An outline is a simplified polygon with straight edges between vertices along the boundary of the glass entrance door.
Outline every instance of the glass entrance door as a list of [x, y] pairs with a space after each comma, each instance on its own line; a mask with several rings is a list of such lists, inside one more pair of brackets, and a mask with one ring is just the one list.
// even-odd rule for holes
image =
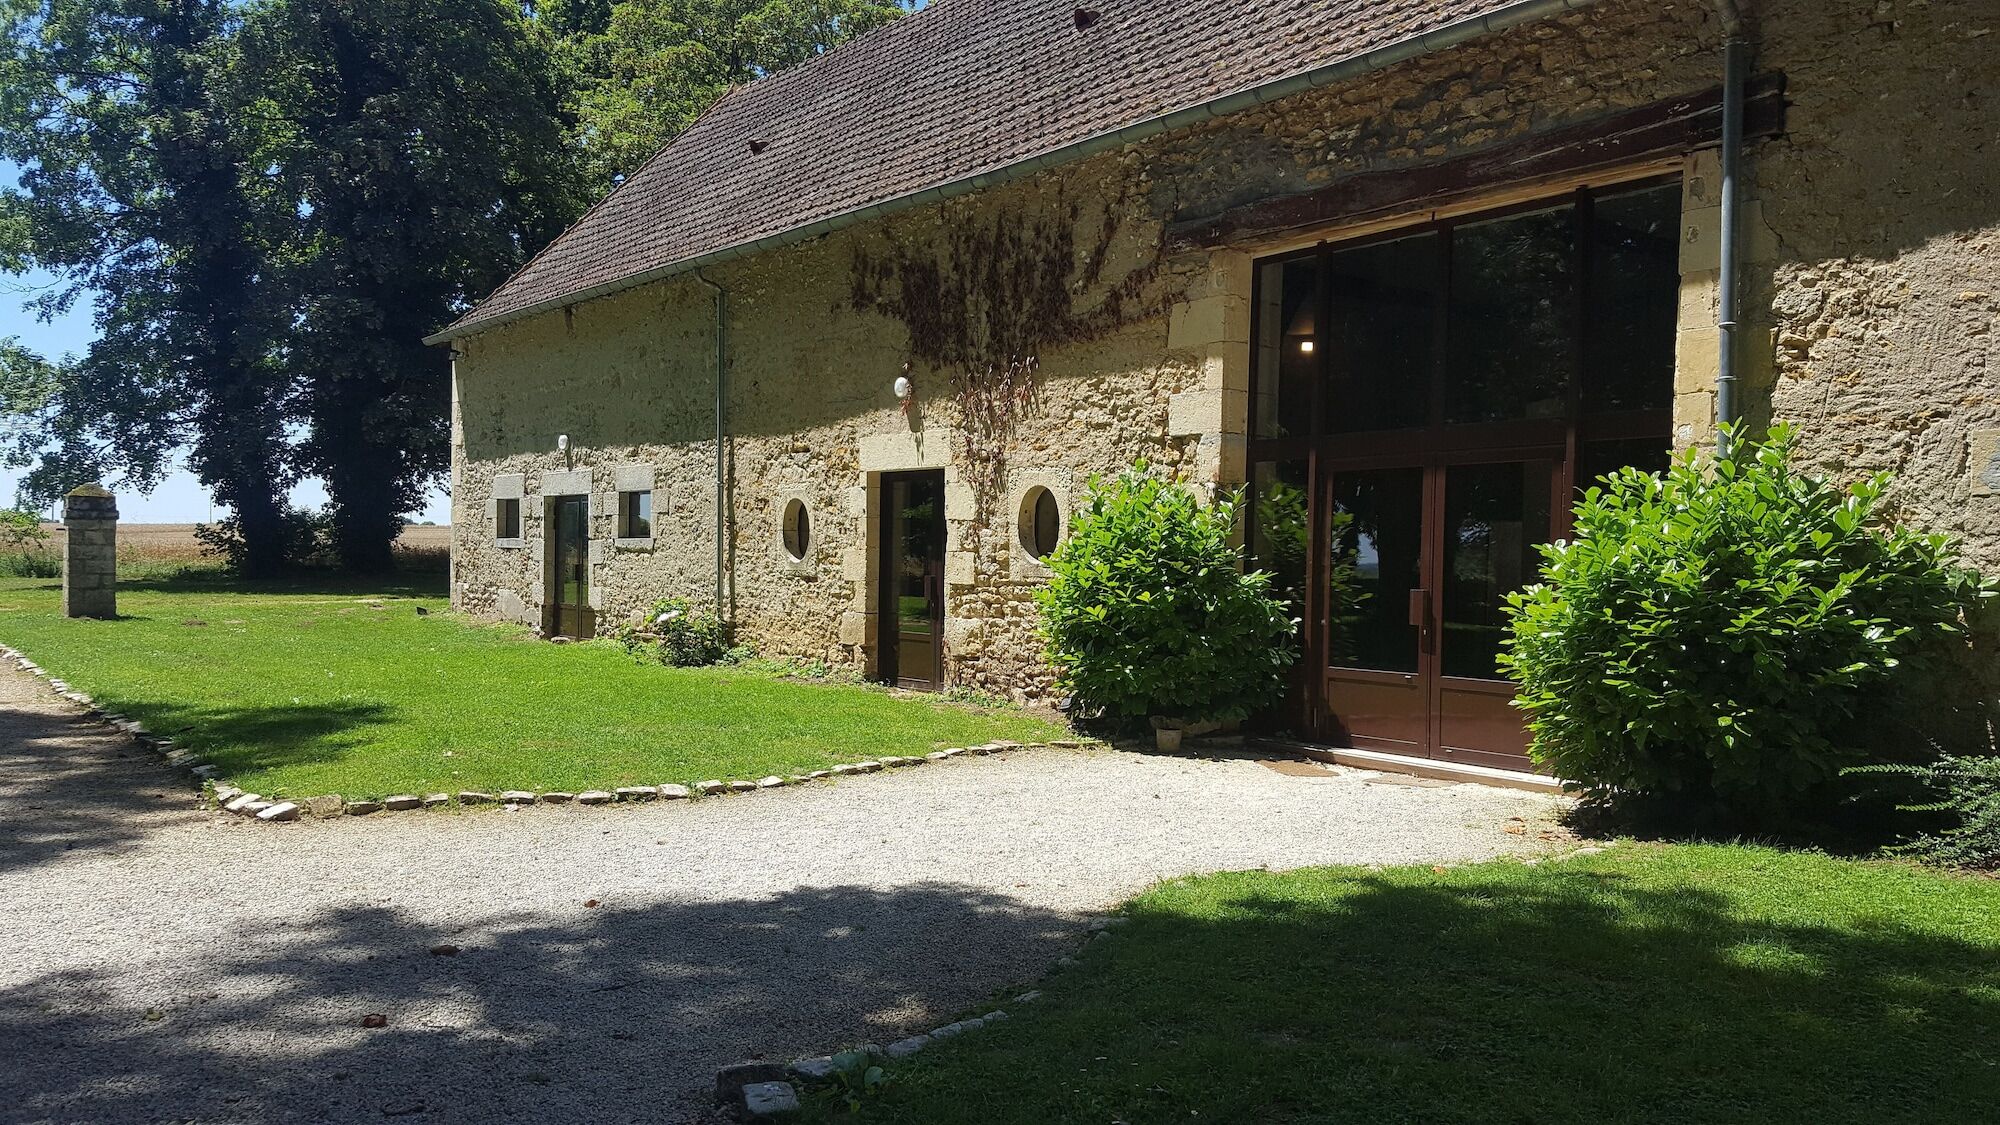
[[1526, 766], [1524, 724], [1510, 702], [1514, 688], [1496, 666], [1505, 628], [1504, 597], [1535, 577], [1536, 547], [1550, 538], [1555, 463], [1546, 460], [1337, 469], [1324, 473], [1324, 640], [1326, 733], [1342, 744], [1513, 768]]
[[1528, 769], [1526, 730], [1522, 713], [1511, 705], [1516, 687], [1496, 665], [1508, 629], [1504, 612], [1505, 597], [1535, 580], [1539, 565], [1537, 547], [1551, 539], [1555, 463], [1549, 459], [1450, 466], [1434, 469], [1435, 487], [1430, 521], [1438, 550], [1436, 571], [1426, 585], [1427, 625], [1436, 650], [1432, 706], [1431, 756], [1511, 769]]
[[886, 475], [882, 480], [879, 572], [881, 576], [878, 676], [887, 682], [919, 690], [941, 690], [943, 673], [942, 647], [945, 534], [943, 473], [939, 470]]
[[1326, 719], [1334, 735], [1347, 744], [1404, 753], [1427, 753], [1429, 680], [1422, 622], [1414, 600], [1422, 591], [1427, 558], [1424, 529], [1427, 474], [1421, 466], [1333, 472], [1326, 481], [1326, 637]]
[[588, 498], [580, 495], [556, 497], [551, 503], [551, 529], [552, 587], [555, 593], [552, 624], [554, 635], [585, 640], [594, 636], [594, 615], [589, 605]]

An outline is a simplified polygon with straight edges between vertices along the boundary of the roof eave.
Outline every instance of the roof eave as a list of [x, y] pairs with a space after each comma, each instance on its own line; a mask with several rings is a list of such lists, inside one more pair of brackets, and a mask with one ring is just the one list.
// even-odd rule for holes
[[517, 321], [738, 258], [806, 241], [856, 223], [1009, 183], [1025, 176], [1163, 133], [1382, 69], [1468, 42], [1475, 38], [1594, 4], [1597, 0], [1518, 0], [1483, 15], [1465, 18], [1427, 32], [1280, 79], [1224, 95], [1098, 134], [994, 168], [981, 170], [947, 182], [889, 198], [748, 241], [628, 275], [490, 317], [471, 317], [423, 339], [432, 346], [460, 339]]

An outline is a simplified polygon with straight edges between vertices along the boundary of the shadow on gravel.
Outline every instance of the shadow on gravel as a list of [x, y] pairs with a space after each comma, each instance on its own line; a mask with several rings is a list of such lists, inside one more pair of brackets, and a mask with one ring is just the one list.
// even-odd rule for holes
[[[166, 767], [155, 754], [105, 726], [69, 713], [0, 706], [0, 874], [78, 853], [113, 851], [134, 843], [152, 828], [155, 814], [186, 812], [193, 807], [198, 788], [186, 773]], [[367, 742], [367, 729], [391, 721], [394, 709], [377, 704], [313, 705], [266, 707], [193, 707], [163, 702], [110, 700], [106, 702], [165, 738], [200, 732], [194, 744], [211, 748], [207, 759], [222, 767], [226, 776], [275, 765], [333, 759]]]
[[[373, 1121], [402, 1114], [421, 1121], [706, 1121], [704, 1087], [717, 1067], [768, 1052], [776, 1060], [871, 1039], [883, 1041], [981, 999], [967, 980], [1001, 983], [1032, 978], [1076, 941], [1077, 920], [959, 885], [926, 884], [886, 891], [850, 886], [799, 890], [769, 898], [626, 910], [614, 903], [454, 931], [415, 926], [392, 908], [315, 913], [310, 900], [273, 901], [268, 928], [242, 934], [238, 947], [213, 958], [220, 971], [142, 1004], [111, 991], [110, 978], [127, 967], [47, 975], [0, 994], [0, 1101], [7, 1121]], [[382, 1029], [362, 1027], [373, 1012], [387, 1017]], [[454, 956], [429, 952], [444, 942], [460, 948]]]
[[64, 713], [0, 706], [0, 875], [81, 853], [118, 850], [131, 845], [149, 830], [152, 816], [185, 811], [192, 803], [193, 791], [186, 776], [167, 769], [152, 753], [94, 723]]

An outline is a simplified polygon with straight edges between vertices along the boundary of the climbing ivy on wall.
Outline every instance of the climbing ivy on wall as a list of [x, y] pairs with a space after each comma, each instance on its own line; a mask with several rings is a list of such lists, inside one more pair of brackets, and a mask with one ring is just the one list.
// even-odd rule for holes
[[908, 329], [911, 360], [947, 376], [957, 412], [967, 477], [975, 496], [974, 535], [989, 523], [1005, 479], [1006, 451], [1019, 421], [1038, 407], [1040, 359], [1054, 348], [1107, 335], [1121, 326], [1160, 312], [1141, 300], [1158, 267], [1159, 245], [1136, 267], [1115, 280], [1105, 277], [1110, 252], [1130, 211], [1123, 194], [1110, 199], [1090, 229], [1084, 252], [1077, 252], [1085, 221], [1079, 203], [1059, 198], [1054, 206], [1032, 213], [1017, 208], [950, 216], [937, 237], [906, 240], [891, 232], [884, 250], [857, 249], [852, 266], [852, 304], [900, 320]]

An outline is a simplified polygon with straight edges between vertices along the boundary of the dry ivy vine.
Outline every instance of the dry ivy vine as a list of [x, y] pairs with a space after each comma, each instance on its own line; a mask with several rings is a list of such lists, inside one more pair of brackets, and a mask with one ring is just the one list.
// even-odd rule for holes
[[852, 304], [900, 320], [909, 331], [911, 359], [947, 375], [958, 412], [968, 477], [975, 498], [974, 540], [987, 523], [1006, 476], [1006, 451], [1018, 422], [1038, 406], [1040, 357], [1056, 347], [1099, 337], [1156, 311], [1137, 306], [1138, 298], [1156, 270], [1159, 254], [1109, 287], [1103, 299], [1082, 312], [1074, 308], [1074, 295], [1099, 287], [1126, 201], [1121, 194], [1106, 205], [1088, 252], [1079, 260], [1075, 246], [1082, 209], [1074, 202], [1060, 203], [1047, 214], [1029, 215], [1014, 210], [947, 223], [939, 240], [907, 244], [891, 235], [886, 253], [857, 250], [852, 267]]

